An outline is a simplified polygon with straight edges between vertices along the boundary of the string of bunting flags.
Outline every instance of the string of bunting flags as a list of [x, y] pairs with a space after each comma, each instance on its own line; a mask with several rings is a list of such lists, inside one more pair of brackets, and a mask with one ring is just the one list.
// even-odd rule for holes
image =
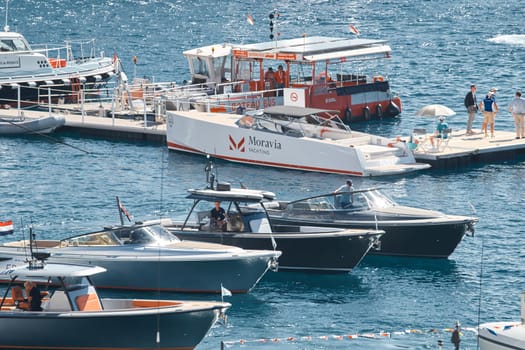
[[[249, 340], [245, 339], [226, 341], [221, 342], [222, 347], [228, 348], [237, 345], [241, 345], [259, 343], [275, 343], [298, 342], [307, 342], [317, 340], [329, 341], [330, 340], [335, 340], [339, 341], [344, 340], [349, 340], [361, 338], [370, 339], [379, 339], [399, 337], [415, 334], [429, 334], [450, 333], [454, 332], [454, 328], [445, 328], [441, 329], [431, 329], [427, 331], [416, 329], [409, 329], [402, 331], [387, 332], [383, 331], [375, 333], [361, 333], [338, 335], [303, 336], [295, 337], [292, 336], [283, 338], [262, 338]], [[465, 332], [470, 332], [477, 336], [477, 328], [473, 327], [462, 327], [460, 334], [461, 336], [465, 336]]]

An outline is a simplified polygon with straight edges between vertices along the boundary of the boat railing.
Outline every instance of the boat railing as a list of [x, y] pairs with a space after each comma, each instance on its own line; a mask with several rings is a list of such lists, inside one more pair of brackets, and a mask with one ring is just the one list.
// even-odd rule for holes
[[[44, 54], [46, 57], [56, 59], [64, 59], [67, 61], [78, 61], [83, 62], [95, 58], [97, 54], [96, 51], [96, 39], [88, 39], [84, 40], [67, 40], [64, 45], [58, 46], [54, 44], [32, 44], [33, 51]], [[103, 51], [100, 54], [102, 58], [104, 55]]]

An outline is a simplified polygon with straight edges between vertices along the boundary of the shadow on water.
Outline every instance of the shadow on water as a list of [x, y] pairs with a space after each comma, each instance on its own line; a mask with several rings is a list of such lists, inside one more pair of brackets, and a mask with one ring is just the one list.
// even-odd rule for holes
[[432, 259], [404, 257], [383, 256], [371, 255], [367, 255], [360, 265], [360, 267], [377, 268], [405, 269], [416, 270], [424, 270], [440, 272], [447, 274], [457, 272], [456, 262], [454, 260], [446, 259]]
[[359, 289], [361, 286], [361, 281], [359, 277], [352, 274], [353, 273], [339, 274], [324, 274], [304, 272], [280, 271], [267, 273], [262, 280], [263, 285], [273, 285], [283, 289], [293, 288], [296, 292], [298, 290], [311, 291], [315, 289], [334, 292], [338, 290], [347, 289]]

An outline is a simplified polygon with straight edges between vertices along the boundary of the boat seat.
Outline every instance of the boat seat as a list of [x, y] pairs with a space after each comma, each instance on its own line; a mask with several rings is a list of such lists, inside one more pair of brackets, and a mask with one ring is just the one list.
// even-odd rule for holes
[[22, 287], [18, 286], [13, 286], [11, 289], [11, 291], [13, 302], [17, 302], [24, 301], [24, 295]]
[[97, 311], [102, 310], [102, 305], [101, 307], [100, 301], [97, 295], [98, 294], [90, 293], [89, 294], [85, 294], [77, 296], [75, 299], [75, 301], [77, 305], [79, 311]]
[[227, 223], [227, 231], [230, 232], [243, 232], [244, 230], [244, 226], [242, 218], [239, 214], [234, 214], [230, 216], [229, 217]]
[[441, 137], [437, 138], [437, 143], [438, 151], [443, 153], [448, 146], [449, 142], [452, 137], [452, 130], [451, 128], [447, 128], [442, 130]]

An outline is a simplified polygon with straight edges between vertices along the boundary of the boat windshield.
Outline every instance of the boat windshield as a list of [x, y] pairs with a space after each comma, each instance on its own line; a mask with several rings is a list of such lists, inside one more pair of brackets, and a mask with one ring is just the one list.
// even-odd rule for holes
[[199, 57], [192, 57], [191, 59], [191, 63], [193, 67], [194, 74], [197, 74], [202, 76], [209, 77], [208, 67], [207, 66], [207, 62], [201, 58]]
[[120, 245], [121, 243], [113, 234], [111, 231], [103, 231], [101, 232], [91, 233], [62, 240], [60, 244], [61, 247], [74, 246], [98, 246], [105, 245], [103, 246], [114, 245]]
[[396, 203], [386, 195], [382, 193], [376, 189], [372, 189], [372, 190], [365, 191], [360, 193], [366, 199], [369, 204], [371, 208], [380, 209], [378, 208], [383, 208], [392, 207], [396, 205]]
[[61, 247], [74, 246], [113, 246], [125, 244], [156, 245], [163, 245], [181, 241], [159, 224], [156, 225], [120, 227], [113, 230], [109, 230], [81, 235], [62, 240], [60, 245]]
[[351, 192], [342, 192], [299, 200], [288, 204], [286, 207], [286, 211], [332, 211], [337, 209], [354, 210], [361, 210], [385, 208], [394, 206], [397, 204], [388, 197], [375, 189]]
[[127, 238], [124, 242], [127, 244], [152, 245], [164, 245], [180, 241], [177, 237], [166, 230], [163, 226], [159, 225], [153, 225], [149, 226], [146, 226], [134, 228], [131, 229]]
[[29, 49], [23, 40], [15, 38], [13, 39], [1, 39], [0, 42], [0, 52], [5, 52], [24, 51], [29, 51]]

